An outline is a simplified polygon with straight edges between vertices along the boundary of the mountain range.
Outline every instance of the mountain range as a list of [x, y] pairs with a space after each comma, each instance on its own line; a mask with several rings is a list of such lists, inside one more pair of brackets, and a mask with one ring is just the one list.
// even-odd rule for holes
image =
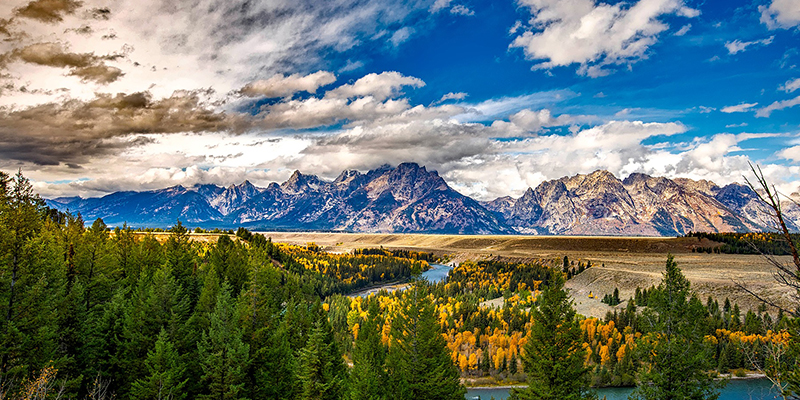
[[[706, 180], [670, 179], [635, 173], [622, 180], [603, 170], [547, 181], [527, 190], [520, 198], [503, 197], [487, 202], [479, 202], [452, 189], [437, 173], [413, 163], [405, 163], [395, 167], [387, 165], [365, 173], [353, 170], [344, 171], [332, 182], [296, 171], [286, 182], [257, 187], [247, 181], [226, 188], [214, 185], [178, 186], [149, 191], [123, 191], [96, 198], [65, 197], [46, 200], [48, 205], [59, 210], [80, 213], [87, 222], [101, 217], [109, 225], [164, 227], [172, 225], [178, 220], [193, 226], [231, 228], [242, 226], [255, 230], [329, 230], [363, 232], [478, 234], [640, 235], [655, 236], [681, 235], [690, 231], [721, 232], [768, 231], [769, 209], [748, 186], [734, 183], [721, 187]], [[800, 207], [788, 202], [783, 209], [793, 231], [800, 227]]]

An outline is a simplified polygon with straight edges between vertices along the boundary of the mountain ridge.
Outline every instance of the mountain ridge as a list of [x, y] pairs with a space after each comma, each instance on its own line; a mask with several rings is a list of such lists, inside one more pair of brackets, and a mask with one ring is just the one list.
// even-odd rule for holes
[[[457, 192], [436, 172], [414, 163], [404, 163], [394, 167], [385, 165], [364, 173], [354, 170], [345, 170], [331, 182], [296, 170], [286, 182], [257, 187], [248, 181], [226, 187], [209, 184], [186, 187], [180, 185], [149, 191], [124, 191], [93, 198], [63, 197], [47, 200], [48, 205], [59, 210], [79, 213], [88, 221], [102, 217], [108, 225], [167, 227], [179, 219], [186, 223], [206, 227], [296, 230], [330, 230], [375, 233], [521, 234], [676, 236], [692, 231], [716, 232], [725, 231], [767, 231], [769, 209], [748, 186], [735, 183], [721, 187], [710, 181], [696, 181], [685, 178], [671, 179], [634, 173], [622, 180], [604, 170], [546, 181], [517, 198], [506, 196], [490, 201], [481, 202]], [[800, 227], [800, 207], [789, 204], [786, 211], [792, 231]]]

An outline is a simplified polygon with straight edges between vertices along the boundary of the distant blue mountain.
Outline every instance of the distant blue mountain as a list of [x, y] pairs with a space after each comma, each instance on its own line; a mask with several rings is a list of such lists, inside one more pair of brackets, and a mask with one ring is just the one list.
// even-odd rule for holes
[[[505, 197], [489, 202], [480, 203], [455, 191], [435, 172], [413, 163], [405, 163], [393, 168], [387, 165], [365, 173], [352, 170], [343, 172], [333, 182], [296, 172], [285, 182], [261, 188], [246, 182], [225, 188], [214, 185], [178, 186], [152, 191], [114, 193], [98, 198], [65, 197], [47, 200], [48, 205], [59, 210], [80, 213], [87, 223], [101, 217], [108, 224], [141, 227], [167, 227], [179, 220], [191, 226], [228, 228], [245, 227], [256, 230], [332, 230], [362, 232], [477, 234], [513, 234], [660, 235], [680, 235], [690, 231], [757, 231], [769, 229], [767, 208], [749, 187], [736, 184], [719, 187], [711, 182], [653, 177], [642, 174], [632, 174], [623, 181], [606, 171], [602, 171], [544, 182], [517, 199]], [[791, 229], [797, 230], [800, 213], [789, 212]]]
[[318, 230], [337, 230], [367, 232], [419, 232], [467, 234], [514, 233], [498, 217], [474, 200], [451, 189], [438, 174], [411, 162], [396, 167], [384, 166], [364, 174], [357, 171], [344, 171], [336, 180], [329, 182], [312, 175], [305, 175], [297, 171], [285, 183], [259, 188], [249, 182], [224, 188], [213, 185], [190, 187], [176, 186], [159, 190], [139, 192], [119, 192], [98, 198], [59, 198], [46, 201], [48, 205], [59, 210], [80, 213], [86, 222], [102, 217], [107, 224], [149, 227], [167, 227], [179, 220], [193, 226], [231, 228], [242, 226], [255, 229]]

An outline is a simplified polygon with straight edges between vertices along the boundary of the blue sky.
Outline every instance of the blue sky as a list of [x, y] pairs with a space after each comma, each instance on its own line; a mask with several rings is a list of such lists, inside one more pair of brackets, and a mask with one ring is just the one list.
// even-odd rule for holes
[[0, 112], [6, 122], [0, 126], [0, 169], [23, 169], [45, 196], [95, 196], [118, 190], [138, 190], [204, 183], [227, 185], [248, 179], [261, 185], [286, 179], [296, 169], [331, 179], [344, 169], [363, 170], [413, 160], [437, 171], [458, 191], [483, 199], [519, 194], [544, 180], [605, 168], [621, 178], [633, 172], [711, 180], [721, 185], [742, 180], [750, 162], [759, 164], [786, 194], [800, 191], [800, 0], [710, 2], [671, 0], [600, 1], [590, 0], [467, 1], [463, 0], [396, 1], [378, 0], [338, 1], [86, 0], [12, 0], [0, 6], [0, 34], [8, 37], [0, 45]]

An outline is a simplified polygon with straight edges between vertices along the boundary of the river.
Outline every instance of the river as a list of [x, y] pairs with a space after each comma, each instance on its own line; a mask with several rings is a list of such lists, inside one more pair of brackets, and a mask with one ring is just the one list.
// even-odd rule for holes
[[[763, 379], [751, 379], [731, 380], [728, 384], [721, 392], [719, 400], [769, 400], [778, 399], [777, 392], [773, 389], [770, 380]], [[501, 400], [506, 399], [509, 395], [509, 389], [469, 389], [465, 398], [471, 400], [475, 399], [488, 400], [493, 396], [497, 400]], [[602, 388], [596, 390], [599, 400], [605, 396], [607, 400], [625, 400], [634, 388]]]
[[[427, 280], [432, 283], [438, 283], [445, 280], [450, 272], [453, 268], [452, 266], [430, 263], [431, 268], [421, 274], [422, 278]], [[396, 290], [403, 290], [409, 285], [406, 283], [392, 283], [374, 287], [347, 295], [352, 298], [355, 297], [366, 297], [373, 293], [377, 293], [381, 290], [387, 290], [388, 292], [392, 292]]]
[[449, 274], [449, 272], [454, 268], [451, 266], [440, 264], [434, 264], [430, 264], [431, 268], [430, 270], [426, 271], [421, 274], [422, 278], [427, 280], [432, 283], [438, 283], [445, 280]]

